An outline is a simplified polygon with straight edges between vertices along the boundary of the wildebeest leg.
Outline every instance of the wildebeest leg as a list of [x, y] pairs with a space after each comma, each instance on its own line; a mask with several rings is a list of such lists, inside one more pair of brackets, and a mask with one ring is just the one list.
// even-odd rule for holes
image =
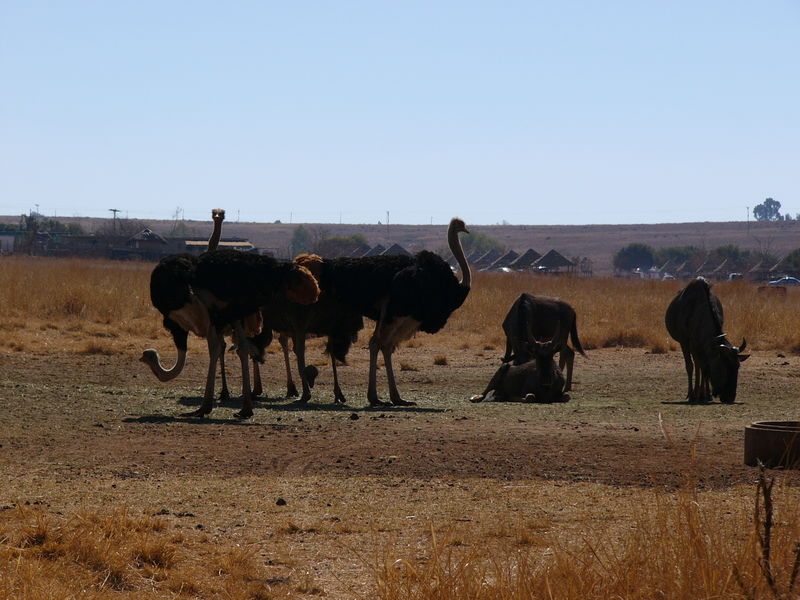
[[702, 396], [702, 402], [708, 402], [712, 401], [710, 382], [710, 377], [706, 369], [701, 369], [703, 383], [702, 388], [703, 395]]
[[240, 359], [242, 375], [242, 407], [240, 411], [234, 415], [238, 418], [243, 419], [250, 418], [253, 414], [253, 398], [250, 383], [249, 363], [250, 361], [250, 345], [241, 322], [237, 322], [234, 326], [234, 339], [237, 349], [237, 353]]
[[573, 366], [575, 353], [571, 348], [564, 344], [559, 353], [559, 367], [563, 373], [565, 364], [567, 368], [566, 373], [566, 383], [563, 391], [567, 392], [571, 390]]
[[691, 401], [694, 402], [700, 402], [704, 401], [704, 395], [703, 386], [705, 385], [704, 378], [704, 374], [699, 362], [695, 358], [694, 363], [694, 384]]
[[331, 355], [331, 362], [334, 384], [334, 402], [340, 404], [346, 404], [347, 400], [342, 391], [339, 383], [336, 362], [336, 358]]
[[[510, 367], [510, 363], [504, 361], [503, 365], [498, 369], [490, 380], [485, 389], [481, 394], [472, 396], [470, 399], [471, 402], [482, 402], [492, 390], [499, 390], [501, 387], [502, 381], [505, 377]], [[494, 393], [497, 397], [497, 392]]]
[[213, 410], [214, 391], [217, 363], [221, 354], [222, 346], [220, 343], [221, 333], [217, 331], [213, 326], [208, 330], [207, 342], [209, 357], [209, 362], [203, 400], [202, 404], [197, 410], [182, 414], [182, 416], [191, 417], [203, 417], [209, 414]]
[[682, 352], [683, 354], [688, 381], [687, 395], [686, 396], [687, 400], [692, 401], [693, 399], [693, 380], [692, 376], [693, 366], [692, 356], [687, 346], [681, 345]]

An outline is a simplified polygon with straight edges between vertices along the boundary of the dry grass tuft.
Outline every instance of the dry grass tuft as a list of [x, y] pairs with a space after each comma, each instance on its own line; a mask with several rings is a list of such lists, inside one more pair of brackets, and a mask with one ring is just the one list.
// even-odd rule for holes
[[413, 365], [407, 362], [402, 362], [401, 360], [400, 365], [400, 370], [403, 371], [417, 372], [419, 369]]
[[443, 355], [436, 355], [433, 359], [433, 364], [439, 366], [444, 366], [448, 364], [448, 361], [447, 356]]
[[463, 598], [480, 598], [490, 600], [532, 600], [550, 598], [564, 599], [669, 598], [673, 600], [692, 600], [696, 598], [797, 598], [798, 552], [800, 537], [800, 503], [793, 489], [785, 488], [773, 500], [771, 483], [762, 478], [757, 489], [757, 508], [755, 512], [743, 505], [730, 506], [699, 495], [698, 490], [687, 488], [675, 495], [656, 491], [630, 522], [617, 532], [598, 530], [586, 532], [581, 541], [564, 543], [559, 538], [556, 529], [548, 533], [529, 530], [517, 535], [516, 544], [496, 543], [487, 545], [486, 540], [458, 540], [456, 544], [432, 531], [424, 556], [398, 557], [390, 548], [374, 570], [379, 598], [386, 600], [413, 598], [420, 600], [453, 600]]
[[238, 547], [226, 548], [199, 536], [175, 535], [166, 522], [150, 517], [135, 517], [122, 510], [106, 514], [80, 512], [68, 517], [44, 514], [40, 509], [20, 506], [0, 512], [0, 598], [101, 598], [112, 592], [117, 597], [143, 598], [170, 597], [175, 594], [185, 597], [225, 597], [238, 600], [287, 597], [280, 589], [265, 588], [266, 576], [251, 550]]

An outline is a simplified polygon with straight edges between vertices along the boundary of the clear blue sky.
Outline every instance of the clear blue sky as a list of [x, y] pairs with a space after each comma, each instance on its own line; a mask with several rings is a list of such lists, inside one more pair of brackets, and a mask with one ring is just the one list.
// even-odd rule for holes
[[0, 0], [0, 215], [36, 210], [48, 216], [109, 216], [109, 207], [140, 219], [170, 218], [180, 206], [186, 218], [209, 219], [210, 208], [220, 206], [243, 221], [379, 222], [414, 223], [443, 223], [457, 213], [469, 223], [566, 224], [745, 220], [747, 210], [770, 196], [782, 203], [783, 212], [800, 213], [800, 3], [796, 1], [553, 1], [549, 2], [387, 1], [265, 2]]

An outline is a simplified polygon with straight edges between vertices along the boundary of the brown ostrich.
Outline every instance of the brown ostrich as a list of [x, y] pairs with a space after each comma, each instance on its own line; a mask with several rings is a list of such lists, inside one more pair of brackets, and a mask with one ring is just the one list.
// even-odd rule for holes
[[252, 341], [252, 333], [245, 330], [245, 321], [252, 315], [258, 314], [261, 307], [269, 304], [282, 294], [301, 305], [316, 302], [319, 295], [319, 288], [316, 280], [309, 270], [295, 263], [280, 262], [270, 257], [228, 250], [204, 253], [198, 260], [191, 285], [198, 299], [206, 309], [209, 319], [207, 336], [210, 359], [203, 404], [188, 416], [205, 416], [212, 411], [216, 363], [222, 351], [221, 339], [226, 328], [232, 328], [234, 342], [242, 365], [243, 407], [236, 417], [249, 418], [252, 414], [252, 393], [249, 383], [249, 358], [259, 352]]

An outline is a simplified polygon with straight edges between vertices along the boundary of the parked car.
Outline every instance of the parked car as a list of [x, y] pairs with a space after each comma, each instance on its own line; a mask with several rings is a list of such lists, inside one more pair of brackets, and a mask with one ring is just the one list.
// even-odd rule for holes
[[743, 278], [743, 274], [735, 272], [731, 272], [730, 274], [729, 272], [727, 279], [730, 281]]
[[775, 280], [769, 281], [769, 285], [782, 286], [796, 286], [800, 285], [800, 279], [793, 277], [789, 276], [785, 276]]

